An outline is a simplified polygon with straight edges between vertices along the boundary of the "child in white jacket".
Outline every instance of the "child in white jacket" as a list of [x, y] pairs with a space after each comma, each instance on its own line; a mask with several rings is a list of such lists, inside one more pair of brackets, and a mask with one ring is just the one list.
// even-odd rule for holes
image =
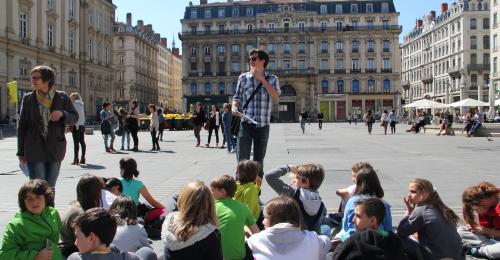
[[259, 233], [252, 235], [247, 241], [248, 246], [252, 250], [255, 260], [316, 259], [324, 259], [331, 246], [330, 240], [327, 236], [317, 235], [314, 231], [305, 231], [299, 207], [296, 201], [290, 197], [280, 196], [269, 201], [264, 210], [264, 219], [263, 223], [266, 229]]

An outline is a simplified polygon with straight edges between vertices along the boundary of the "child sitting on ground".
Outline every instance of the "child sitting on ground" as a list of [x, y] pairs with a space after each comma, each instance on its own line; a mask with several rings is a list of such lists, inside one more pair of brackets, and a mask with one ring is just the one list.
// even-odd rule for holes
[[245, 259], [246, 253], [244, 227], [248, 227], [252, 234], [260, 231], [256, 224], [256, 221], [248, 207], [244, 204], [237, 200], [233, 199], [236, 189], [236, 182], [234, 178], [227, 175], [223, 175], [212, 180], [210, 184], [214, 198], [216, 199], [215, 205], [221, 236], [222, 248], [224, 259]]
[[260, 171], [260, 165], [258, 162], [250, 160], [243, 160], [238, 163], [236, 174], [236, 181], [237, 186], [234, 198], [235, 199], [247, 205], [255, 219], [259, 219], [260, 213], [261, 211], [259, 203], [259, 197], [260, 187], [261, 181], [256, 181], [261, 179], [257, 176]]
[[[325, 176], [323, 167], [318, 164], [303, 164], [298, 166], [289, 165], [285, 165], [272, 170], [265, 174], [265, 178], [272, 189], [280, 195], [291, 197], [296, 200], [301, 210], [302, 216], [307, 230], [320, 233], [320, 226], [326, 214], [326, 209], [318, 192], [318, 190], [322, 183]], [[292, 181], [290, 185], [283, 182], [280, 178], [290, 172], [292, 173]]]
[[77, 246], [79, 252], [75, 252], [68, 257], [67, 260], [138, 260], [150, 260], [157, 259], [156, 255], [152, 249], [147, 247], [143, 247], [135, 253], [126, 252], [122, 252], [116, 247], [110, 247], [116, 232], [117, 224], [116, 218], [111, 215], [108, 211], [102, 208], [92, 208], [79, 215], [74, 222], [75, 237], [76, 237], [75, 245]]
[[339, 208], [339, 213], [342, 214], [346, 203], [354, 195], [356, 188], [356, 178], [359, 171], [363, 169], [369, 169], [373, 170], [373, 168], [371, 164], [367, 162], [356, 162], [351, 168], [351, 177], [353, 184], [345, 188], [338, 189], [336, 192], [337, 195], [341, 197], [341, 204]]
[[249, 248], [252, 250], [254, 259], [265, 260], [280, 260], [297, 259], [324, 260], [326, 253], [330, 250], [331, 246], [330, 239], [325, 236], [318, 236], [315, 232], [304, 230], [303, 221], [298, 203], [292, 198], [284, 196], [280, 196], [269, 201], [266, 205], [264, 211], [264, 222], [265, 230], [257, 234], [253, 235], [247, 240]]
[[338, 245], [333, 253], [333, 259], [368, 259], [391, 260], [395, 259], [402, 260], [407, 259], [402, 249], [400, 239], [392, 232], [388, 232], [379, 228], [385, 217], [385, 205], [379, 198], [367, 198], [356, 201], [355, 215], [353, 221], [356, 228], [356, 233], [350, 237], [347, 241]]
[[53, 205], [54, 197], [54, 193], [45, 180], [35, 179], [27, 182], [21, 186], [18, 195], [18, 201], [20, 210], [10, 222], [7, 226], [3, 238], [2, 245], [0, 249], [0, 259], [48, 259], [59, 260], [63, 258], [60, 250], [57, 245], [59, 238], [59, 231], [61, 227], [61, 222], [60, 217], [56, 209], [47, 205]]

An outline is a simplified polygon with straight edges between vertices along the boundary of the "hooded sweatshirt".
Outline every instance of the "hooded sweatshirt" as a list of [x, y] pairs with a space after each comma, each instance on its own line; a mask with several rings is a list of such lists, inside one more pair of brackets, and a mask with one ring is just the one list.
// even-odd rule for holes
[[178, 222], [176, 217], [179, 212], [174, 212], [167, 215], [163, 223], [161, 237], [165, 244], [165, 259], [174, 260], [184, 259], [188, 260], [195, 259], [218, 260], [218, 259], [222, 260], [222, 248], [220, 238], [220, 234], [216, 226], [210, 223], [200, 226], [193, 235], [184, 241], [177, 239], [175, 235], [175, 227]]
[[363, 260], [367, 259], [380, 260], [391, 260], [395, 259], [400, 260], [404, 260], [408, 259], [404, 254], [399, 237], [393, 233], [382, 230], [375, 230], [370, 229], [358, 232], [352, 236], [344, 243], [339, 244], [336, 248], [333, 254], [333, 259], [335, 260], [339, 259], [348, 260]]
[[319, 259], [323, 260], [331, 247], [331, 243], [329, 238], [325, 236], [319, 236], [314, 232], [303, 230], [288, 223], [279, 223], [262, 231], [262, 232], [252, 235], [247, 241], [248, 246], [252, 250], [254, 258], [257, 260], [278, 260], [301, 259], [309, 259], [314, 260]]
[[313, 220], [313, 223], [307, 225], [307, 230], [319, 233], [320, 227], [326, 213], [326, 209], [318, 192], [304, 188], [299, 188], [293, 187], [285, 183], [280, 178], [288, 173], [289, 169], [287, 165], [282, 166], [265, 173], [265, 178], [272, 189], [280, 195], [288, 196], [294, 198], [298, 202], [303, 214], [308, 216], [303, 216], [306, 223], [308, 219]]

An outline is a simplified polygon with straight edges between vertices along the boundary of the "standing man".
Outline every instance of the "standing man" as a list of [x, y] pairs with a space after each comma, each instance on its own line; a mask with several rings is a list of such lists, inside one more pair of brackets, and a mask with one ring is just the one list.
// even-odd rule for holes
[[322, 112], [323, 111], [319, 111], [318, 115], [317, 115], [319, 130], [323, 129], [322, 128], [323, 120], [324, 116]]
[[262, 83], [262, 85], [248, 105], [245, 111], [240, 111], [255, 121], [257, 124], [252, 123], [249, 119], [242, 118], [238, 134], [237, 147], [237, 161], [250, 159], [251, 146], [253, 141], [254, 151], [253, 160], [259, 162], [262, 167], [258, 176], [263, 177], [263, 163], [266, 152], [269, 135], [269, 131], [272, 103], [271, 99], [278, 100], [280, 95], [280, 90], [278, 78], [274, 75], [267, 73], [265, 70], [269, 60], [269, 56], [265, 51], [254, 49], [249, 52], [249, 59], [250, 71], [239, 75], [238, 83], [232, 104], [232, 113], [237, 116], [241, 113], [237, 110], [246, 104], [255, 89]]

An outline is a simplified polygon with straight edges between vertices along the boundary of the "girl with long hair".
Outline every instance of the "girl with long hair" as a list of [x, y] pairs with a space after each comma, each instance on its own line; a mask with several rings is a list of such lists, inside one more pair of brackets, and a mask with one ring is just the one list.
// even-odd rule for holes
[[[85, 164], [86, 162], [85, 156], [86, 150], [86, 144], [84, 139], [85, 133], [85, 121], [84, 104], [81, 97], [79, 93], [75, 92], [70, 94], [70, 98], [74, 107], [78, 113], [78, 120], [75, 124], [72, 130], [72, 134], [74, 146], [74, 159], [72, 165]], [[81, 160], [79, 160], [79, 148], [81, 145]]]
[[[440, 259], [444, 258], [463, 259], [462, 252], [462, 242], [456, 230], [457, 223], [459, 222], [459, 217], [447, 206], [444, 203], [430, 181], [425, 179], [414, 179], [409, 184], [409, 194], [403, 198], [407, 208], [407, 216], [402, 219], [397, 229], [397, 234], [402, 240], [402, 245], [404, 250], [411, 259]], [[415, 233], [418, 233], [418, 240], [411, 236]]]
[[330, 239], [326, 236], [318, 235], [313, 231], [305, 230], [305, 226], [301, 215], [301, 211], [296, 201], [292, 198], [284, 196], [280, 196], [269, 201], [263, 210], [265, 231], [252, 235], [247, 241], [249, 247], [252, 251], [255, 259], [325, 259], [326, 253], [330, 250], [331, 246]]
[[[356, 189], [353, 196], [346, 203], [344, 210], [344, 215], [342, 219], [342, 230], [334, 238], [344, 242], [353, 234], [356, 232], [356, 228], [353, 222], [355, 211], [357, 201], [365, 198], [369, 198], [373, 197], [381, 199], [384, 197], [384, 191], [381, 185], [378, 177], [375, 171], [370, 168], [363, 168], [358, 173], [356, 177]], [[391, 206], [386, 201], [382, 200], [386, 209], [385, 216], [380, 228], [391, 233], [392, 229], [392, 225]]]
[[482, 182], [477, 185], [467, 188], [463, 193], [462, 197], [464, 221], [467, 225], [458, 229], [460, 235], [465, 244], [469, 249], [467, 253], [477, 257], [486, 257], [490, 259], [500, 258], [500, 225], [500, 190], [494, 184], [487, 182]]
[[149, 242], [147, 233], [143, 226], [137, 222], [137, 208], [134, 202], [130, 197], [124, 196], [120, 196], [115, 199], [109, 210], [109, 212], [117, 218], [117, 229], [112, 244], [116, 245], [122, 252], [134, 252], [143, 247], [149, 247]]
[[215, 202], [210, 189], [202, 181], [195, 181], [187, 184], [180, 191], [177, 203], [178, 205], [178, 212], [174, 212], [167, 215], [163, 224], [162, 231], [162, 239], [165, 243], [165, 259], [173, 260], [186, 259], [194, 259], [223, 260], [222, 252], [221, 237], [218, 228], [215, 206]]
[[133, 100], [131, 109], [129, 113], [129, 117], [128, 124], [133, 141], [134, 145], [132, 151], [138, 151], [139, 140], [138, 137], [138, 133], [140, 126], [140, 112], [138, 102], [137, 100]]
[[203, 107], [202, 103], [198, 102], [197, 102], [195, 106], [195, 108], [193, 112], [193, 128], [194, 134], [197, 140], [196, 147], [199, 147], [200, 145], [201, 140], [200, 136], [200, 132], [203, 125], [206, 121], [206, 116]]

